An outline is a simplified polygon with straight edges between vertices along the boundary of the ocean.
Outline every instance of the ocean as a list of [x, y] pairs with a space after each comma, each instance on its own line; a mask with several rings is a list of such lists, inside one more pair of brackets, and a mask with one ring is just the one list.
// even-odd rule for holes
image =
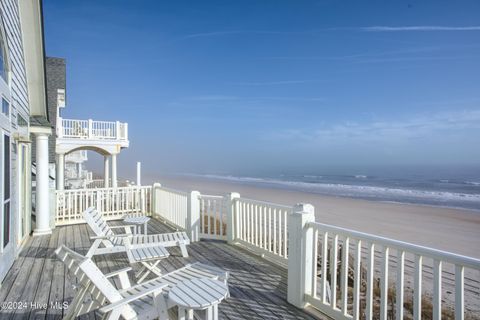
[[480, 211], [480, 169], [472, 167], [464, 168], [418, 167], [416, 168], [389, 168], [354, 170], [343, 170], [349, 173], [341, 173], [337, 170], [324, 170], [317, 173], [287, 173], [246, 175], [210, 174], [194, 175], [210, 179], [221, 180], [262, 187], [278, 188], [334, 196], [346, 197], [378, 201], [405, 203], [449, 207], [476, 210]]

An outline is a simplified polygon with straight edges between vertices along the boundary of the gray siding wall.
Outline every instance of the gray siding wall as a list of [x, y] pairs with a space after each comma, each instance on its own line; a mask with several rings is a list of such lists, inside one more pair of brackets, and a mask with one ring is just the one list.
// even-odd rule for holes
[[[23, 46], [18, 3], [19, 0], [0, 0], [0, 12], [1, 18], [5, 31], [5, 39], [7, 54], [8, 65], [10, 73], [10, 116], [10, 128], [3, 128], [5, 131], [10, 133], [11, 149], [10, 200], [10, 242], [13, 250], [5, 251], [0, 256], [0, 282], [13, 261], [13, 256], [19, 249], [17, 242], [18, 233], [19, 191], [18, 183], [19, 171], [17, 157], [17, 145], [14, 138], [15, 134], [19, 132], [17, 124], [17, 114], [21, 115], [25, 121], [29, 122], [29, 106]], [[1, 163], [3, 167], [3, 159]], [[3, 184], [0, 188], [3, 188]]]
[[11, 89], [12, 99], [11, 103], [12, 107], [12, 125], [15, 129], [16, 123], [17, 113], [21, 115], [27, 122], [29, 118], [29, 109], [26, 73], [24, 59], [22, 38], [20, 21], [18, 4], [18, 0], [1, 0], [0, 5], [1, 13], [7, 37], [8, 52], [10, 65], [9, 66], [11, 73]]

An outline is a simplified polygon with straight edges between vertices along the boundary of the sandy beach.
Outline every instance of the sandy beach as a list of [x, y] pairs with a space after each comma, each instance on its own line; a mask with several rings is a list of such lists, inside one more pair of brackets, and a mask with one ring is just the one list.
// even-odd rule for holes
[[180, 176], [164, 176], [154, 180], [165, 186], [186, 191], [197, 190], [204, 194], [225, 194], [229, 192], [239, 192], [242, 197], [273, 202], [286, 205], [292, 205], [300, 202], [309, 203], [315, 206], [316, 220], [320, 222], [387, 237], [477, 258], [480, 258], [480, 212], [467, 210], [428, 206], [393, 203], [379, 202], [339, 197], [324, 196], [317, 194], [272, 188], [261, 187], [228, 181], [214, 180], [200, 177]]

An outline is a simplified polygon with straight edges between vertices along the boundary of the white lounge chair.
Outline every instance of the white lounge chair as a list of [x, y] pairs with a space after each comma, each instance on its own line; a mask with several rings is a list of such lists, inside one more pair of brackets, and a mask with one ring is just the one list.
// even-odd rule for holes
[[[186, 246], [190, 244], [190, 240], [185, 232], [178, 232], [146, 235], [132, 234], [130, 227], [135, 227], [135, 226], [126, 225], [113, 227], [109, 226], [100, 213], [95, 208], [91, 207], [83, 212], [83, 216], [87, 223], [96, 235], [93, 239], [95, 239], [94, 243], [89, 251], [88, 256], [121, 252], [127, 252], [125, 239], [128, 238], [131, 246], [142, 246], [140, 245], [150, 246], [159, 244], [165, 247], [179, 246], [183, 257], [188, 257]], [[112, 229], [116, 228], [123, 228], [127, 231], [123, 234], [115, 234]], [[103, 244], [103, 248], [99, 247]]]
[[[127, 225], [115, 227], [110, 227], [99, 212], [94, 208], [90, 206], [83, 214], [86, 221], [96, 235], [93, 239], [95, 239], [86, 256], [91, 257], [95, 255], [108, 254], [123, 252], [127, 253], [130, 264], [142, 264], [142, 268], [137, 272], [136, 277], [140, 283], [152, 272], [159, 276], [161, 275], [161, 271], [157, 266], [161, 259], [168, 257], [170, 253], [164, 248], [168, 247], [179, 246], [183, 257], [188, 257], [186, 245], [190, 244], [190, 240], [185, 232], [179, 232], [159, 234], [144, 235], [132, 234], [130, 227], [136, 227]], [[127, 233], [121, 234], [116, 234], [111, 230], [115, 228], [124, 228]]]
[[[168, 309], [174, 306], [173, 302], [168, 298], [168, 293], [171, 288], [186, 280], [207, 278], [219, 280], [227, 284], [228, 272], [215, 267], [199, 263], [193, 263], [157, 278], [135, 286], [131, 286], [127, 273], [131, 268], [124, 269], [104, 275], [90, 258], [81, 255], [62, 245], [55, 252], [59, 259], [64, 262], [70, 274], [77, 278], [77, 288], [76, 295], [69, 307], [65, 319], [71, 319], [94, 310], [99, 311], [105, 319], [114, 320], [121, 317], [125, 319], [168, 319]], [[108, 279], [115, 276], [119, 276], [121, 289], [117, 290]]]

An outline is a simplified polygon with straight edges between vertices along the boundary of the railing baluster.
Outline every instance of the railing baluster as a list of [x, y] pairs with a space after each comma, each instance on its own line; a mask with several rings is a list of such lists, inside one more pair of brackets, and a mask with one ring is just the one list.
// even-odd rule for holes
[[255, 231], [253, 235], [253, 242], [258, 248], [258, 205], [254, 205], [254, 211], [253, 225], [255, 229]]
[[361, 276], [361, 257], [362, 241], [358, 239], [355, 250], [354, 279], [353, 302], [353, 319], [360, 320], [360, 298]]
[[421, 301], [422, 295], [422, 277], [423, 257], [420, 255], [416, 254], [415, 257], [415, 263], [414, 286], [414, 319], [419, 320], [421, 319], [422, 299]]
[[328, 257], [327, 259], [328, 253], [328, 232], [324, 232], [323, 236], [322, 245], [321, 267], [321, 298], [323, 303], [326, 304], [327, 302], [327, 263]]
[[442, 261], [435, 259], [434, 262], [434, 276], [433, 283], [434, 287], [433, 298], [433, 320], [437, 320], [441, 319], [441, 299], [442, 277]]
[[331, 299], [330, 303], [332, 308], [334, 309], [336, 308], [337, 292], [337, 267], [338, 253], [337, 249], [338, 245], [338, 236], [336, 233], [332, 239], [331, 258], [330, 265], [331, 293]]
[[286, 259], [288, 256], [287, 249], [288, 245], [287, 241], [288, 237], [287, 232], [287, 212], [286, 210], [282, 210], [284, 215], [284, 221], [283, 238], [284, 256]]
[[373, 316], [373, 296], [374, 274], [374, 263], [375, 245], [372, 241], [368, 244], [368, 248], [367, 275], [367, 281], [366, 304], [366, 319], [371, 320]]
[[385, 320], [387, 319], [388, 303], [388, 288], [389, 266], [389, 247], [384, 246], [383, 250], [383, 254], [381, 274], [381, 284], [380, 282], [381, 290], [380, 319]]
[[348, 282], [349, 260], [349, 236], [343, 238], [342, 252], [342, 256], [341, 285], [341, 289], [342, 305], [341, 307], [343, 315], [347, 317], [348, 311]]
[[314, 231], [313, 242], [314, 240], [313, 247], [313, 255], [312, 264], [313, 274], [312, 289], [311, 287], [312, 292], [312, 296], [317, 299], [317, 283], [318, 263], [318, 231], [316, 228]]
[[216, 235], [217, 235], [217, 212], [216, 201], [214, 200], [212, 200], [212, 216], [214, 225], [214, 229], [213, 234]]
[[405, 252], [401, 250], [397, 250], [397, 258], [396, 281], [396, 320], [403, 320], [404, 290], [404, 268]]
[[455, 320], [463, 320], [464, 318], [464, 267], [460, 265], [455, 265]]
[[268, 244], [268, 251], [272, 251], [272, 219], [271, 212], [272, 210], [270, 206], [268, 209]]
[[207, 216], [208, 222], [207, 227], [208, 225], [207, 234], [210, 235], [211, 233], [211, 224], [210, 207], [210, 201], [208, 198], [206, 201], [206, 206], [205, 215]]
[[263, 249], [268, 250], [267, 243], [267, 208], [266, 206], [262, 206], [263, 210], [262, 209], [263, 215], [263, 232], [264, 236], [263, 241]]
[[274, 254], [277, 254], [277, 245], [276, 241], [277, 225], [277, 209], [274, 209], [273, 212], [273, 250]]

